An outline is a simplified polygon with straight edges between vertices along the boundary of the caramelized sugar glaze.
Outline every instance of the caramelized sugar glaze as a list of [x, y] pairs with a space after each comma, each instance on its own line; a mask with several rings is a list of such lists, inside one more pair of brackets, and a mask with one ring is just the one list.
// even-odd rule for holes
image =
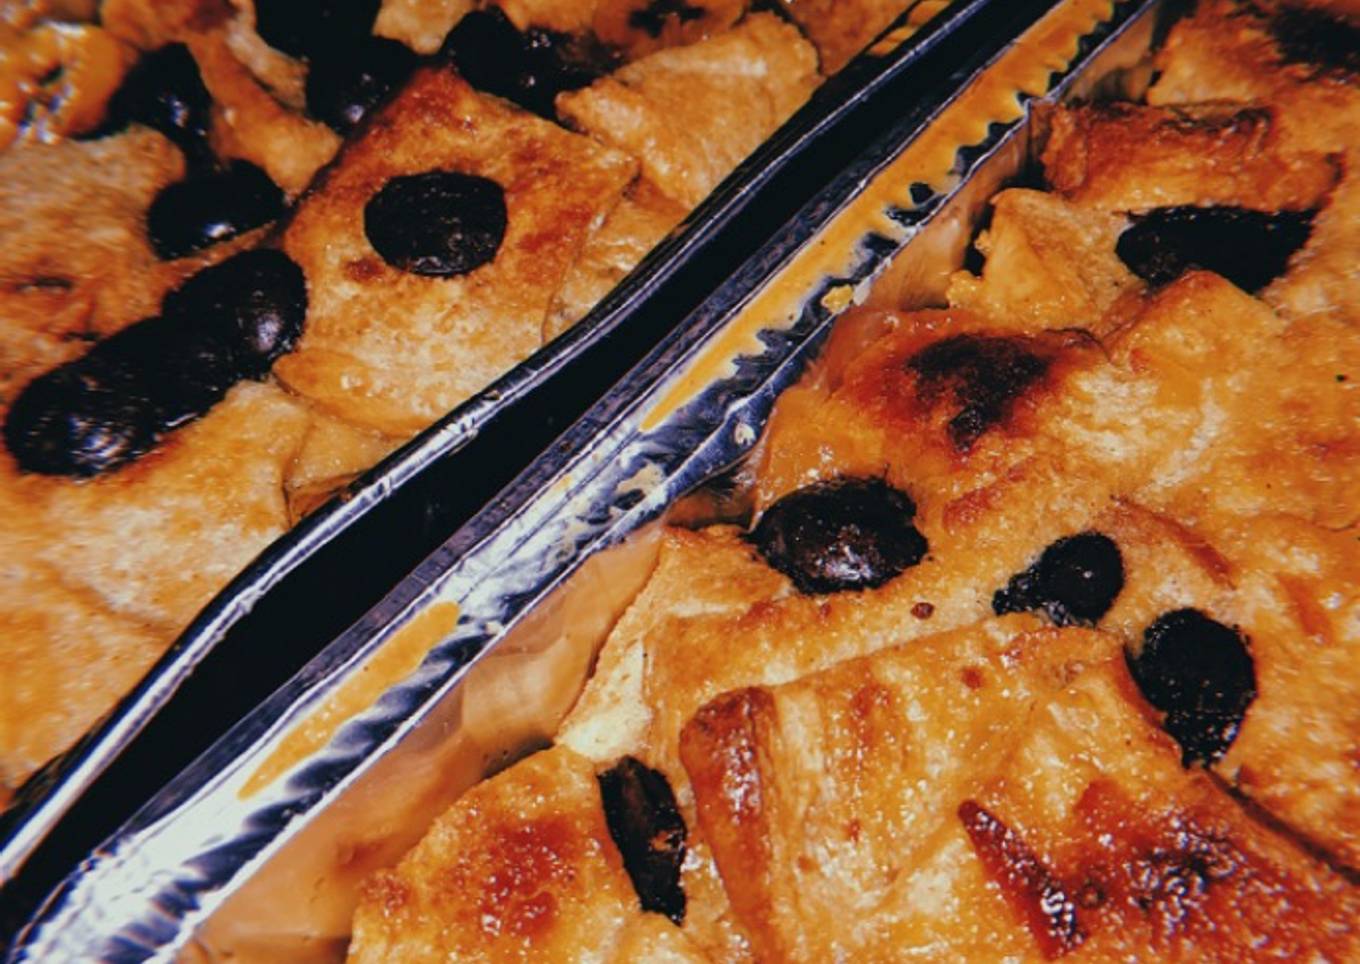
[[[1050, 108], [1041, 158], [1044, 189], [1004, 189], [977, 244], [981, 270], [952, 276], [945, 306], [919, 311], [850, 309], [808, 375], [779, 399], [752, 467], [751, 525], [667, 530], [652, 578], [616, 627], [554, 745], [474, 788], [399, 865], [372, 878], [355, 918], [352, 959], [469, 959], [674, 960], [1348, 960], [1360, 955], [1360, 662], [1360, 444], [1360, 284], [1354, 272], [1360, 90], [1350, 57], [1310, 24], [1356, 29], [1347, 3], [1201, 1], [1170, 29], [1145, 101]], [[606, 826], [575, 838], [575, 874], [541, 874], [542, 930], [510, 935], [466, 912], [503, 881], [537, 867], [483, 861], [507, 824], [527, 829], [545, 813]], [[668, 900], [620, 846], [627, 832], [601, 789], [621, 765], [647, 775], [657, 832], [651, 848]], [[480, 865], [449, 889], [450, 868]]]
[[0, 231], [6, 239], [0, 263], [0, 502], [6, 517], [0, 551], [0, 799], [97, 721], [139, 678], [207, 601], [266, 546], [361, 472], [580, 319], [734, 167], [804, 102], [814, 88], [910, 3], [773, 4], [754, 11], [743, 0], [420, 3], [409, 0], [107, 0], [100, 2], [5, 4], [0, 31]]

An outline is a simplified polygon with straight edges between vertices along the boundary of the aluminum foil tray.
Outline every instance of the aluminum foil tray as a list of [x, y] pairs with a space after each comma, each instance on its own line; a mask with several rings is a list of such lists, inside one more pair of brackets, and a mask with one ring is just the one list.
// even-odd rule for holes
[[649, 575], [660, 521], [697, 521], [722, 501], [687, 495], [741, 463], [760, 436], [775, 398], [814, 358], [835, 318], [854, 303], [914, 305], [940, 302], [948, 273], [958, 267], [994, 190], [1028, 171], [1034, 101], [1096, 96], [1107, 86], [1134, 95], [1147, 80], [1147, 58], [1173, 5], [1162, 0], [1021, 1], [977, 7], [900, 70], [919, 96], [874, 107], [870, 121], [877, 134], [838, 175], [666, 336], [631, 373], [376, 605], [171, 782], [74, 870], [49, 897], [11, 950], [10, 960], [336, 960], [343, 956], [357, 883], [373, 869], [393, 863], [462, 789], [546, 741], [581, 690], [600, 642]]
[[[31, 779], [0, 818], [0, 881], [6, 888], [0, 907], [0, 949], [17, 917], [70, 866], [145, 801], [149, 791], [187, 764], [384, 594], [488, 500], [685, 316], [701, 297], [740, 264], [740, 254], [773, 231], [842, 165], [857, 139], [855, 117], [875, 103], [903, 98], [903, 74], [992, 0], [919, 0], [872, 47], [820, 87], [809, 102], [756, 152], [584, 320], [399, 450], [273, 544], [211, 602], [132, 693], [82, 743]], [[68, 830], [47, 846], [39, 846], [69, 811]], [[113, 761], [122, 757], [120, 771], [100, 779]]]

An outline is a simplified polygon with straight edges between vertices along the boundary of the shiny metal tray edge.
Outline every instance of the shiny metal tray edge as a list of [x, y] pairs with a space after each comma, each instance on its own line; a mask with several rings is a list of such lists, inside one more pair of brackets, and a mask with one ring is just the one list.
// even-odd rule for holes
[[436, 462], [456, 456], [475, 436], [496, 430], [501, 414], [527, 398], [607, 334], [645, 313], [655, 294], [717, 232], [759, 201], [761, 190], [816, 140], [991, 0], [959, 0], [925, 23], [904, 30], [915, 4], [885, 31], [884, 38], [903, 37], [896, 43], [874, 45], [819, 88], [807, 104], [752, 155], [582, 321], [417, 436], [276, 541], [214, 597], [140, 683], [94, 730], [20, 789], [12, 807], [0, 817], [0, 882], [9, 882], [80, 795], [129, 744], [235, 624], [252, 611], [262, 597], [377, 506], [400, 495], [407, 482]]
[[[911, 184], [897, 185], [901, 201], [858, 236], [857, 258], [802, 292], [796, 319], [761, 331], [762, 352], [737, 358], [733, 370], [643, 430], [647, 416], [760, 293], [831, 226], [956, 97], [963, 86], [906, 118], [803, 212], [795, 228], [751, 257], [744, 271], [704, 303], [692, 324], [660, 345], [635, 371], [635, 378], [596, 406], [473, 522], [461, 529], [380, 604], [171, 785], [71, 877], [38, 917], [13, 954], [15, 960], [76, 956], [113, 960], [168, 959], [185, 947], [190, 931], [265, 865], [324, 835], [326, 819], [377, 778], [421, 730], [449, 734], [494, 725], [476, 765], [459, 774], [464, 786], [507, 755], [547, 735], [588, 672], [589, 653], [609, 626], [553, 655], [555, 636], [524, 631], [544, 612], [567, 605], [587, 572], [617, 553], [599, 553], [658, 518], [674, 500], [742, 457], [753, 446], [777, 393], [797, 378], [835, 318], [853, 299], [828, 298], [850, 286], [861, 300], [894, 256], [963, 208], [979, 208], [966, 188], [1025, 160], [1028, 116], [990, 125], [982, 142], [957, 146], [949, 185], [924, 195]], [[413, 674], [352, 719], [328, 745], [246, 802], [238, 790], [283, 734], [313, 712], [409, 621], [438, 601], [459, 603], [462, 619]], [[1125, 0], [1080, 40], [1069, 68], [1051, 77], [1044, 98], [1064, 97], [1115, 46], [1137, 47], [1133, 33], [1147, 34], [1159, 0]], [[560, 679], [567, 664], [578, 678], [554, 696], [550, 712], [481, 697], [469, 680], [499, 676], [538, 681]], [[623, 583], [645, 579], [647, 538], [634, 536]], [[198, 939], [199, 957], [215, 960], [222, 946]], [[999, 49], [971, 67], [972, 79], [1005, 51]], [[321, 958], [334, 952], [337, 934], [318, 940]], [[631, 596], [622, 586], [616, 610]], [[294, 934], [303, 945], [319, 936]], [[474, 711], [478, 699], [496, 709]]]

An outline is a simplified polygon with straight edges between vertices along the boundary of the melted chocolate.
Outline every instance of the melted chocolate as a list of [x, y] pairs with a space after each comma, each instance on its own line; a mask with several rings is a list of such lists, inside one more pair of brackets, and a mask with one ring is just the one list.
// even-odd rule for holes
[[389, 265], [409, 273], [438, 277], [449, 277], [465, 274], [493, 260], [504, 238], [508, 217], [503, 188], [495, 182], [483, 177], [452, 171], [438, 170], [392, 178], [365, 204], [364, 228], [371, 245]]
[[681, 884], [681, 866], [684, 860], [687, 828], [665, 775], [646, 766], [632, 756], [626, 756], [611, 769], [598, 775], [601, 797], [610, 834], [618, 848], [643, 910], [663, 913], [678, 925], [684, 922], [686, 897]]
[[1194, 266], [1216, 272], [1247, 292], [1257, 292], [1285, 272], [1289, 258], [1309, 240], [1315, 211], [1266, 213], [1228, 206], [1197, 207], [1185, 206], [1155, 209], [1132, 217], [1132, 226], [1120, 236], [1115, 251], [1128, 268], [1150, 285], [1167, 284]]
[[1011, 577], [1006, 587], [996, 592], [993, 598], [993, 609], [996, 614], [1027, 611], [1042, 611], [1058, 626], [1095, 625], [1111, 607], [1124, 585], [1124, 567], [1118, 547], [1108, 536], [1095, 532], [1086, 532], [1060, 539], [1051, 544], [1029, 568]]
[[769, 565], [788, 576], [802, 593], [822, 593], [875, 588], [920, 562], [928, 548], [926, 539], [912, 524], [916, 506], [908, 496], [879, 479], [840, 478], [812, 484], [787, 495], [767, 509], [750, 537]]
[[1236, 737], [1247, 709], [1258, 694], [1254, 666], [1245, 638], [1238, 632], [1191, 608], [1164, 613], [1146, 629], [1139, 654], [1127, 656], [1131, 673], [1148, 702], [1166, 714], [1163, 726], [1181, 745], [1183, 765], [1213, 763], [1225, 753]]

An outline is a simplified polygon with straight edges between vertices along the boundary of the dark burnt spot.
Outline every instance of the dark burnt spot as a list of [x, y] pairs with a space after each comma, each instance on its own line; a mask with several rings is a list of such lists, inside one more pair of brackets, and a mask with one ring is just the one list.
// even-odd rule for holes
[[1053, 958], [1069, 953], [1081, 945], [1086, 937], [1078, 917], [1077, 903], [1063, 884], [1025, 842], [1005, 823], [972, 800], [968, 800], [959, 806], [958, 813], [984, 871], [1000, 888], [1008, 904], [1025, 922], [1046, 957]]
[[702, 19], [705, 15], [704, 9], [690, 5], [681, 0], [652, 0], [645, 7], [631, 12], [628, 19], [631, 28], [644, 31], [653, 38], [660, 37], [669, 19], [682, 24]]
[[790, 578], [802, 593], [824, 593], [875, 588], [920, 562], [928, 548], [926, 539], [912, 523], [916, 506], [908, 496], [880, 479], [838, 478], [812, 484], [788, 494], [766, 510], [750, 538], [767, 563]]
[[1094, 626], [1108, 611], [1124, 586], [1124, 567], [1118, 547], [1109, 537], [1097, 532], [1087, 532], [1059, 539], [1050, 545], [1030, 567], [1011, 577], [1006, 587], [997, 591], [993, 598], [993, 610], [998, 615], [1015, 612], [1042, 611], [1058, 626], [1082, 625]]
[[687, 828], [665, 775], [645, 765], [632, 756], [625, 756], [616, 766], [598, 776], [604, 811], [610, 834], [618, 848], [643, 910], [663, 913], [678, 925], [685, 921], [686, 899], [680, 877], [686, 848]]
[[1286, 6], [1276, 12], [1270, 20], [1269, 29], [1275, 41], [1282, 62], [1308, 64], [1327, 72], [1355, 75], [1360, 73], [1360, 25], [1324, 10], [1310, 7]]
[[952, 443], [959, 452], [968, 452], [982, 435], [1008, 417], [1016, 400], [1045, 376], [1051, 364], [1050, 358], [1033, 350], [1024, 338], [964, 334], [954, 336], [932, 344], [907, 361], [906, 368], [917, 376], [917, 393], [923, 402], [934, 405], [944, 401], [958, 410], [948, 422], [948, 432]]
[[392, 267], [414, 274], [444, 278], [465, 274], [493, 260], [503, 240], [509, 222], [503, 187], [488, 178], [454, 171], [437, 170], [391, 178], [364, 206], [364, 230], [375, 251]]
[[1126, 867], [1130, 897], [1140, 910], [1161, 919], [1163, 931], [1175, 929], [1184, 921], [1199, 912], [1212, 885], [1231, 878], [1238, 866], [1238, 852], [1226, 839], [1209, 835], [1193, 825], [1184, 825], [1177, 828], [1175, 848], [1156, 848], [1132, 859]]
[[1164, 613], [1144, 631], [1142, 648], [1137, 655], [1127, 655], [1128, 666], [1142, 693], [1153, 706], [1165, 713], [1163, 726], [1181, 745], [1183, 765], [1213, 763], [1227, 751], [1239, 732], [1245, 713], [1258, 692], [1253, 663], [1245, 636], [1191, 608]]
[[932, 603], [925, 601], [921, 601], [914, 604], [911, 609], [911, 614], [916, 618], [922, 620], [928, 620], [934, 615], [935, 608]]
[[493, 7], [472, 12], [463, 17], [445, 39], [441, 54], [456, 66], [461, 76], [478, 89], [506, 98], [541, 116], [554, 118], [554, 100], [560, 92], [582, 88], [617, 67], [621, 61], [618, 51], [603, 44], [590, 35], [578, 36], [533, 28], [521, 34], [500, 9]]
[[1132, 217], [1132, 225], [1118, 238], [1116, 253], [1129, 269], [1150, 285], [1166, 285], [1194, 266], [1216, 272], [1247, 292], [1257, 292], [1285, 272], [1289, 258], [1308, 241], [1316, 211], [1285, 211], [1268, 213], [1227, 206], [1180, 206], [1156, 209]]

